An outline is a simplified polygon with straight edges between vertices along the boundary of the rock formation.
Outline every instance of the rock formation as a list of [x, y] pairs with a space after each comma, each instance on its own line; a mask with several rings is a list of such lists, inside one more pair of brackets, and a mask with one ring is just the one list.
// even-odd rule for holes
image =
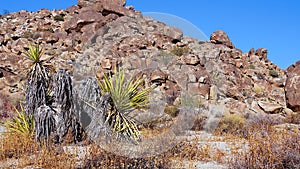
[[[39, 43], [46, 49], [45, 56], [49, 60], [47, 64], [55, 65], [56, 69], [62, 68], [67, 69], [74, 83], [75, 92], [82, 91], [77, 96], [86, 96], [88, 100], [96, 102], [95, 95], [83, 93], [81, 84], [88, 83], [86, 78], [103, 77], [103, 72], [109, 72], [116, 66], [126, 70], [128, 74], [139, 73], [143, 74], [148, 84], [154, 87], [155, 107], [138, 118], [147, 117], [153, 120], [171, 119], [173, 117], [164, 111], [165, 107], [176, 106], [184, 92], [190, 94], [202, 105], [201, 110], [209, 114], [209, 110], [212, 105], [224, 105], [224, 112], [247, 116], [263, 113], [274, 114], [280, 118], [284, 118], [283, 114], [288, 107], [298, 114], [300, 110], [299, 91], [300, 61], [288, 68], [286, 72], [267, 59], [267, 50], [262, 48], [245, 53], [235, 47], [225, 32], [220, 30], [211, 34], [210, 41], [205, 42], [189, 37], [183, 36], [182, 31], [177, 28], [168, 26], [149, 17], [142, 16], [140, 12], [124, 6], [126, 2], [119, 0], [112, 1], [106, 0], [78, 0], [78, 5], [72, 6], [64, 10], [52, 10], [42, 9], [36, 12], [21, 11], [0, 17], [0, 93], [2, 101], [0, 102], [1, 110], [1, 115], [7, 113], [4, 102], [4, 98], [13, 104], [22, 98], [22, 84], [26, 78], [26, 71], [29, 64], [22, 53], [29, 43]], [[94, 115], [86, 106], [76, 103], [82, 109], [89, 111], [84, 115], [89, 115], [92, 120]], [[100, 92], [92, 87], [87, 90]]]
[[291, 109], [295, 111], [300, 112], [300, 94], [299, 90], [300, 86], [300, 61], [299, 61], [288, 67], [286, 71], [287, 73], [287, 79], [285, 88], [286, 94], [287, 104]]

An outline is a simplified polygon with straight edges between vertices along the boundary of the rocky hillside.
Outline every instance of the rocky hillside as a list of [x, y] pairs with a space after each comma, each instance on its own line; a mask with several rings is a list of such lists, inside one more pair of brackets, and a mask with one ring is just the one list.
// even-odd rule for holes
[[51, 11], [44, 9], [34, 12], [21, 11], [2, 16], [0, 18], [0, 116], [5, 118], [9, 115], [13, 105], [23, 97], [22, 86], [26, 78], [26, 71], [30, 61], [21, 53], [32, 43], [40, 43], [45, 50], [45, 58], [48, 64], [53, 65], [56, 69], [63, 68], [67, 69], [75, 81], [80, 81], [84, 77], [103, 77], [103, 71], [111, 71], [116, 65], [131, 73], [135, 72], [142, 73], [150, 86], [154, 87], [157, 109], [157, 113], [151, 117], [160, 118], [165, 117], [170, 118], [174, 115], [168, 111], [172, 106], [176, 106], [180, 96], [187, 94], [191, 95], [197, 102], [201, 103], [201, 109], [208, 114], [212, 112], [213, 107], [222, 106], [222, 112], [236, 114], [249, 117], [259, 114], [269, 114], [275, 118], [283, 120], [300, 112], [300, 94], [298, 86], [300, 86], [300, 61], [284, 70], [272, 63], [267, 57], [267, 49], [251, 49], [248, 53], [244, 53], [235, 47], [225, 32], [219, 30], [211, 34], [210, 41], [200, 41], [191, 37], [183, 36], [182, 31], [177, 28], [168, 26], [151, 18], [142, 16], [140, 12], [135, 10], [131, 7], [124, 7], [125, 3], [117, 0], [98, 0], [94, 2], [83, 0], [78, 0], [78, 5], [72, 6], [64, 10], [57, 10]]

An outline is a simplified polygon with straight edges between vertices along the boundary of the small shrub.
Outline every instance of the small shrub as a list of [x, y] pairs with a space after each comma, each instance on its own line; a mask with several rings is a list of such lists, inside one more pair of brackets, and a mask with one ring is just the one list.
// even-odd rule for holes
[[175, 55], [180, 56], [184, 55], [185, 54], [189, 53], [189, 51], [190, 51], [188, 47], [181, 47], [175, 46], [170, 52]]
[[194, 130], [198, 131], [203, 130], [206, 123], [207, 117], [203, 116], [198, 115], [200, 116], [196, 117], [195, 121], [194, 122], [194, 126], [193, 124], [192, 130]]
[[255, 93], [258, 94], [263, 94], [264, 92], [264, 88], [261, 87], [257, 85], [253, 85], [255, 86], [253, 88]]
[[300, 140], [300, 136], [298, 132], [291, 132], [285, 131], [277, 132], [269, 128], [262, 128], [262, 126], [268, 127], [263, 124], [255, 125], [256, 130], [260, 132], [255, 132], [249, 135], [247, 139], [248, 141], [248, 148], [241, 152], [236, 153], [230, 163], [231, 168], [237, 169], [250, 168], [273, 168], [271, 169], [300, 168], [300, 146], [299, 144]]
[[37, 150], [37, 147], [34, 141], [34, 138], [25, 136], [21, 133], [15, 132], [8, 132], [1, 136], [0, 139], [0, 160], [6, 160], [12, 158], [20, 158], [25, 156], [29, 156], [29, 155]]
[[53, 28], [49, 28], [45, 31], [51, 32], [49, 33], [54, 33], [54, 32]]
[[163, 63], [165, 64], [163, 65], [168, 65], [166, 64], [170, 63], [171, 59], [172, 61], [173, 55], [172, 54], [165, 51], [161, 51], [160, 53], [161, 59], [160, 61]]
[[273, 77], [278, 77], [279, 75], [277, 71], [272, 69], [273, 70], [269, 70], [269, 75]]
[[64, 21], [64, 16], [60, 14], [55, 16], [54, 15], [54, 20], [57, 21]]
[[32, 32], [28, 31], [27, 31], [25, 32], [24, 32], [22, 37], [27, 39], [32, 38], [33, 38], [34, 34]]
[[271, 117], [267, 115], [258, 115], [253, 117], [247, 121], [246, 128], [248, 135], [250, 135], [257, 132], [260, 132], [262, 128], [263, 129], [269, 131], [271, 130], [273, 125], [276, 125], [281, 123], [283, 122], [279, 120]]
[[93, 145], [90, 150], [90, 154], [89, 158], [85, 160], [85, 163], [84, 168], [127, 168], [138, 169], [143, 168], [147, 169], [158, 168], [165, 169], [170, 168], [171, 164], [171, 160], [167, 156], [163, 154], [149, 157], [134, 158], [130, 158], [122, 156], [117, 155], [113, 153], [108, 152], [104, 150], [99, 146], [95, 145]]
[[[56, 151], [59, 150], [63, 150], [62, 146], [55, 148], [53, 144], [51, 147], [46, 147], [45, 145], [37, 144], [33, 137], [26, 137], [19, 133], [12, 132], [8, 133], [5, 133], [3, 137], [0, 137], [0, 164], [2, 168], [62, 168], [75, 168], [76, 157], [75, 157], [70, 154], [68, 154], [63, 151]], [[7, 163], [4, 161], [12, 161]]]
[[254, 64], [250, 64], [249, 67], [251, 69], [255, 69], [255, 68]]
[[216, 130], [217, 133], [222, 134], [228, 133], [233, 134], [241, 134], [244, 130], [247, 122], [245, 118], [235, 114], [226, 114], [221, 120]]
[[169, 116], [175, 117], [179, 114], [179, 110], [177, 106], [172, 105], [168, 105], [168, 103], [165, 107], [164, 111], [165, 113], [171, 115]]

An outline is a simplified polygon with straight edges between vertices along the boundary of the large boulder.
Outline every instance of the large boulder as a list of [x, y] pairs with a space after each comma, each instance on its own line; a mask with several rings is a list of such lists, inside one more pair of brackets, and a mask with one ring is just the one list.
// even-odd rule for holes
[[83, 9], [87, 8], [88, 9], [93, 9], [99, 12], [102, 12], [103, 15], [107, 15], [111, 13], [114, 13], [120, 16], [128, 15], [132, 14], [132, 13], [131, 9], [128, 9], [124, 7], [126, 3], [126, 0], [78, 0], [78, 6]]
[[98, 3], [100, 2], [104, 3], [113, 4], [117, 6], [124, 6], [126, 4], [126, 0], [78, 0], [78, 6], [83, 7], [89, 6], [90, 5], [94, 3]]
[[300, 110], [300, 71], [300, 61], [299, 61], [288, 67], [286, 71], [287, 73], [287, 77], [285, 89], [287, 106], [294, 111], [299, 112]]
[[210, 37], [210, 41], [213, 43], [218, 44], [222, 44], [230, 48], [235, 48], [235, 47], [231, 41], [228, 36], [225, 32], [221, 30], [216, 30], [218, 31], [213, 32]]

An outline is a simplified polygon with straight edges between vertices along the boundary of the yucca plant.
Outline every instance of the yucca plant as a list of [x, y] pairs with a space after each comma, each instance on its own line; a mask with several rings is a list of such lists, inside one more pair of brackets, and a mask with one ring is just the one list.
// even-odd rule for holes
[[29, 45], [29, 49], [23, 53], [28, 57], [26, 58], [30, 59], [32, 61], [32, 65], [29, 69], [28, 78], [25, 88], [25, 92], [26, 94], [25, 99], [25, 103], [24, 107], [27, 114], [30, 113], [34, 114], [35, 110], [40, 106], [46, 104], [46, 97], [49, 86], [49, 79], [48, 71], [45, 65], [43, 65], [43, 60], [41, 60], [41, 58], [43, 54], [43, 49], [38, 45]]
[[33, 63], [40, 63], [41, 61], [41, 56], [42, 56], [44, 52], [43, 53], [43, 48], [39, 48], [41, 47], [37, 44], [38, 45], [33, 46], [35, 45], [29, 45], [29, 50], [25, 51], [24, 53], [29, 59], [33, 61]]
[[117, 134], [122, 133], [125, 137], [133, 139], [135, 141], [139, 140], [140, 133], [134, 120], [128, 117], [128, 115], [132, 110], [147, 107], [149, 103], [148, 94], [151, 88], [143, 88], [143, 78], [139, 77], [134, 78], [133, 76], [126, 80], [124, 71], [117, 71], [115, 68], [114, 76], [110, 75], [104, 75], [103, 81], [98, 80], [101, 91], [102, 96], [109, 95], [112, 101], [112, 105], [111, 109], [105, 111], [105, 123], [109, 125], [112, 130]]
[[15, 110], [17, 114], [12, 120], [7, 120], [5, 124], [8, 129], [12, 132], [16, 132], [25, 136], [33, 136], [34, 134], [34, 119], [32, 115], [28, 115], [26, 114], [24, 109], [22, 105], [20, 105], [20, 109], [22, 110], [18, 110], [15, 106]]

